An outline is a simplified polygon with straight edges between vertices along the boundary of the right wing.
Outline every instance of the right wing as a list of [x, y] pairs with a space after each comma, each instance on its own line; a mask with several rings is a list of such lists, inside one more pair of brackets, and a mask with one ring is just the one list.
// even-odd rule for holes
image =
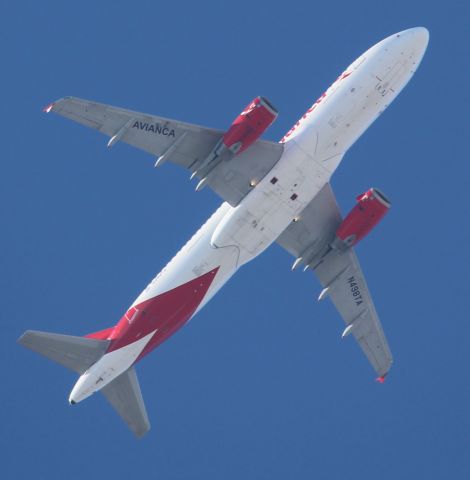
[[276, 241], [298, 259], [294, 265], [304, 264], [313, 270], [323, 287], [319, 300], [328, 295], [346, 324], [343, 337], [349, 334], [354, 336], [381, 380], [388, 372], [392, 363], [392, 356], [357, 257], [352, 247], [344, 252], [330, 248], [336, 235], [336, 231], [342, 222], [342, 218], [330, 185], [326, 184], [320, 192], [303, 211], [298, 222], [293, 222]]
[[141, 437], [150, 429], [150, 424], [134, 367], [132, 367], [100, 390], [112, 406], [126, 423], [136, 436]]
[[355, 251], [351, 248], [345, 252], [331, 251], [322, 263], [316, 268], [315, 272], [324, 288], [324, 295], [328, 295], [332, 301], [345, 322], [346, 326], [343, 332], [343, 337], [352, 334], [359, 344], [370, 363], [378, 374], [379, 380], [383, 380], [392, 365], [392, 356], [364, 276], [360, 267]]
[[[223, 131], [124, 109], [73, 97], [64, 97], [45, 108], [46, 113], [52, 111], [60, 115], [101, 132], [111, 138], [107, 144], [111, 146], [118, 141], [122, 141], [147, 152], [159, 158], [167, 159], [194, 172], [197, 168], [198, 161], [204, 161], [223, 135]], [[284, 148], [282, 144], [257, 139], [246, 151], [229, 161], [222, 161], [210, 172], [207, 184], [226, 201], [233, 206], [237, 205], [258, 181], [262, 179], [277, 162], [281, 156]]]

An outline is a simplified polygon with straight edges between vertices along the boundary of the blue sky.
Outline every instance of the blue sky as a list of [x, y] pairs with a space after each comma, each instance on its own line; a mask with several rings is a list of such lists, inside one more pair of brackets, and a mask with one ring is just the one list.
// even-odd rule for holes
[[[468, 211], [469, 158], [464, 143], [468, 128], [469, 82], [467, 1], [431, 2], [398, 0], [394, 2], [160, 2], [86, 1], [4, 2], [0, 14], [2, 54], [2, 173], [0, 177], [2, 330], [0, 352], [3, 367], [0, 449], [4, 478], [124, 478], [130, 475], [165, 479], [380, 478], [470, 479], [468, 276], [470, 231]], [[187, 173], [169, 164], [155, 171], [151, 156], [121, 144], [107, 151], [105, 138], [57, 116], [43, 114], [41, 108], [58, 97], [72, 95], [224, 129], [253, 97], [265, 94], [281, 112], [265, 137], [277, 141], [355, 57], [387, 35], [418, 24], [429, 28], [432, 40], [417, 75], [391, 106], [346, 155], [332, 182], [344, 214], [353, 206], [355, 196], [371, 186], [380, 187], [392, 200], [392, 209], [383, 222], [357, 249], [396, 362], [384, 386], [374, 382], [374, 373], [351, 338], [340, 341], [343, 324], [330, 302], [316, 303], [320, 286], [312, 275], [289, 271], [293, 259], [276, 245], [241, 270], [193, 321], [137, 367], [153, 430], [138, 442], [99, 395], [71, 409], [66, 400], [76, 378], [72, 373], [16, 345], [16, 338], [27, 328], [79, 335], [113, 325], [145, 286], [221, 202], [208, 188], [196, 194]]]

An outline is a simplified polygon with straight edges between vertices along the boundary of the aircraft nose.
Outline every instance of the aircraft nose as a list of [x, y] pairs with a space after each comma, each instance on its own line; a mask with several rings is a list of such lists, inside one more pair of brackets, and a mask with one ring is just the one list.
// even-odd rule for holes
[[411, 29], [410, 30], [412, 35], [414, 39], [414, 40], [418, 47], [424, 50], [427, 46], [429, 41], [429, 31], [424, 27], [416, 27]]
[[424, 27], [414, 27], [401, 32], [398, 35], [410, 42], [417, 51], [424, 53], [427, 47], [429, 40], [429, 31]]
[[421, 26], [419, 27], [415, 27], [411, 29], [410, 29], [415, 36], [419, 36], [426, 39], [426, 41], [429, 37], [429, 32], [427, 28]]

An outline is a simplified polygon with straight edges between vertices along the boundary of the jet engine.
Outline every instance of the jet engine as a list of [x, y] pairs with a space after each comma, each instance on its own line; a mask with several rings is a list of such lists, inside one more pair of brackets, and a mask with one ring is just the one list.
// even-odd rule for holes
[[223, 143], [232, 153], [237, 154], [242, 152], [248, 148], [251, 144], [261, 136], [264, 132], [274, 121], [278, 115], [277, 109], [264, 97], [258, 96], [249, 104], [235, 120], [223, 137]]
[[220, 162], [222, 158], [229, 158], [242, 152], [248, 148], [252, 143], [260, 137], [263, 133], [274, 121], [278, 117], [278, 112], [265, 97], [258, 96], [249, 104], [235, 120], [227, 131], [214, 147], [207, 157], [197, 165], [192, 174], [191, 179], [195, 177], [196, 175], [202, 177], [196, 187], [196, 191], [202, 189], [206, 184], [208, 180], [208, 176], [212, 169]]
[[372, 188], [357, 197], [357, 203], [343, 221], [337, 230], [335, 239], [332, 246], [340, 250], [344, 250], [356, 244], [372, 230], [389, 210], [391, 204], [382, 192], [375, 188]]

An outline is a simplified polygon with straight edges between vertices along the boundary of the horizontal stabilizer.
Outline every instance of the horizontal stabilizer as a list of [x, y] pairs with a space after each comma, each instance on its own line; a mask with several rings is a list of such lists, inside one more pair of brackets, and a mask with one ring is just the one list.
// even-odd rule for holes
[[114, 380], [100, 390], [109, 402], [137, 437], [142, 437], [150, 428], [150, 424], [134, 367], [131, 367]]
[[105, 340], [101, 340], [37, 331], [28, 330], [18, 339], [18, 343], [80, 374], [84, 373], [87, 369], [103, 356], [110, 342]]

